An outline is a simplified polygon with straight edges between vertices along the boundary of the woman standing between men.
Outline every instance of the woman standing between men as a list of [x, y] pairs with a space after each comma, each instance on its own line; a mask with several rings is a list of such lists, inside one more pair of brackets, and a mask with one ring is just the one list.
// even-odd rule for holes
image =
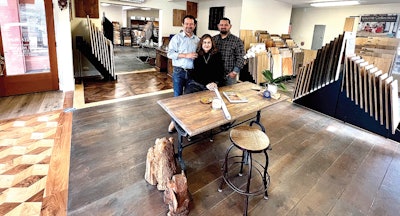
[[[173, 83], [174, 97], [179, 96], [183, 94], [184, 88], [187, 84], [188, 78], [188, 73], [193, 70], [193, 61], [197, 56], [196, 50], [199, 39], [194, 33], [194, 30], [197, 22], [194, 17], [190, 15], [186, 15], [182, 21], [183, 31], [179, 33], [174, 35], [171, 39], [169, 43], [167, 57], [172, 59], [173, 71]], [[172, 133], [175, 129], [174, 123], [172, 120], [168, 128], [168, 132]]]
[[223, 85], [224, 81], [224, 67], [221, 54], [216, 47], [211, 35], [205, 33], [201, 38], [199, 43], [197, 47], [197, 51], [198, 57], [194, 61], [194, 70], [189, 73], [189, 80], [187, 85], [185, 89], [185, 94], [200, 91], [207, 90], [213, 90], [217, 87]]

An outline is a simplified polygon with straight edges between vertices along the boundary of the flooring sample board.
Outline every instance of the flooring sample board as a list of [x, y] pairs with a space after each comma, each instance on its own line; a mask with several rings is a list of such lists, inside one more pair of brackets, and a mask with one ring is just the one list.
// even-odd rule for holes
[[388, 73], [391, 69], [393, 61], [393, 58], [386, 58], [374, 57], [365, 55], [361, 55], [363, 59], [365, 59], [373, 64], [381, 70], [382, 70], [383, 73]]
[[343, 31], [348, 32], [352, 32], [354, 27], [355, 19], [354, 17], [348, 17], [345, 19], [345, 23]]
[[395, 80], [394, 81], [390, 83], [390, 94], [391, 100], [390, 98], [391, 106], [391, 130], [392, 134], [396, 134], [396, 130], [400, 121], [399, 118], [399, 107], [398, 88], [398, 82], [399, 81]]
[[367, 65], [363, 66], [363, 68], [366, 72], [366, 76], [364, 82], [366, 86], [366, 89], [365, 94], [363, 99], [364, 101], [365, 106], [364, 109], [367, 113], [371, 112], [371, 108], [372, 102], [371, 103], [372, 96], [371, 94], [374, 90], [372, 80], [371, 82], [372, 74], [370, 73], [370, 69], [374, 67], [373, 65], [369, 65], [367, 62]]
[[317, 54], [317, 50], [311, 50], [305, 49], [303, 50], [304, 56], [303, 61], [303, 65], [306, 65], [310, 63], [315, 60]]
[[328, 57], [327, 56], [330, 48], [330, 44], [326, 44], [322, 49], [321, 56], [321, 60], [318, 71], [319, 72], [317, 78], [317, 88], [321, 88], [321, 87], [325, 86], [325, 82], [324, 78], [327, 72], [326, 68], [327, 60]]
[[350, 82], [350, 99], [353, 101], [357, 100], [355, 99], [357, 95], [356, 94], [358, 86], [356, 86], [357, 82], [356, 79], [358, 78], [357, 71], [360, 63], [364, 62], [364, 60], [362, 59], [358, 59], [354, 61], [352, 61], [352, 65], [350, 74], [349, 78], [350, 78], [349, 84]]
[[303, 66], [304, 54], [304, 52], [300, 51], [302, 50], [298, 51], [292, 50], [294, 51], [293, 54], [293, 75], [296, 76], [300, 68], [301, 67]]
[[352, 79], [351, 80], [354, 62], [354, 61], [360, 59], [360, 56], [355, 56], [347, 59], [348, 61], [346, 73], [346, 83], [346, 95], [349, 99], [351, 96], [351, 92], [350, 83]]
[[366, 70], [371, 72], [367, 73], [369, 74], [369, 84], [368, 84], [370, 89], [369, 94], [369, 114], [371, 117], [374, 116], [375, 110], [374, 111], [375, 103], [375, 95], [376, 95], [378, 90], [377, 90], [375, 82], [375, 79], [380, 76], [382, 72], [377, 70], [377, 69], [376, 67], [369, 69]]
[[297, 99], [299, 97], [299, 93], [302, 85], [303, 85], [304, 73], [304, 68], [306, 67], [300, 67], [298, 70], [296, 78], [295, 88], [293, 94], [293, 99]]
[[283, 76], [287, 75], [292, 76], [293, 74], [293, 65], [292, 58], [290, 57], [285, 57], [287, 58], [282, 58], [282, 74]]
[[385, 81], [388, 77], [388, 74], [386, 73], [379, 76], [379, 93], [380, 91], [379, 98], [379, 121], [381, 125], [384, 125], [385, 117]]
[[332, 80], [331, 79], [333, 71], [333, 60], [335, 53], [336, 46], [339, 44], [335, 42], [337, 41], [331, 41], [330, 49], [328, 55], [326, 70], [327, 70], [325, 79], [325, 83], [330, 83], [334, 81]]
[[[340, 45], [336, 47], [333, 71], [334, 71], [332, 78], [332, 81], [334, 77], [334, 81], [338, 80], [340, 72], [340, 67], [342, 59], [344, 52], [345, 44], [344, 35], [339, 35], [338, 40], [338, 45]], [[351, 32], [345, 32], [347, 38], [347, 35], [351, 34]]]
[[359, 70], [359, 83], [360, 101], [360, 107], [361, 109], [365, 109], [367, 108], [366, 103], [366, 96], [368, 93], [366, 83], [367, 85], [368, 73], [365, 69], [365, 67], [360, 67]]
[[374, 77], [373, 78], [373, 86], [374, 90], [373, 97], [373, 109], [374, 111], [373, 116], [374, 116], [376, 121], [379, 121], [379, 107], [378, 109], [379, 103], [379, 96], [380, 92], [379, 85], [379, 78], [382, 74], [382, 72], [380, 69], [379, 71], [377, 67], [375, 67], [371, 69], [370, 70]]
[[384, 93], [385, 99], [385, 125], [387, 130], [391, 129], [389, 128], [391, 123], [390, 122], [391, 117], [390, 116], [390, 97], [389, 98], [390, 90], [390, 84], [393, 80], [393, 78], [394, 77], [390, 76], [386, 79], [385, 80], [385, 95]]
[[308, 65], [308, 67], [306, 75], [307, 75], [306, 79], [306, 83], [303, 93], [304, 94], [310, 93], [312, 91], [311, 86], [312, 72], [313, 74], [314, 62], [316, 61], [312, 61], [311, 64]]
[[273, 68], [272, 73], [273, 71], [273, 78], [276, 78], [282, 76], [282, 58], [280, 54], [274, 54], [272, 55], [272, 59], [273, 63], [272, 61]]
[[322, 49], [318, 49], [316, 59], [314, 60], [314, 64], [313, 66], [311, 75], [310, 80], [310, 91], [315, 91], [313, 90], [317, 89], [317, 82], [316, 82], [318, 74], [318, 69], [321, 61], [321, 57]]

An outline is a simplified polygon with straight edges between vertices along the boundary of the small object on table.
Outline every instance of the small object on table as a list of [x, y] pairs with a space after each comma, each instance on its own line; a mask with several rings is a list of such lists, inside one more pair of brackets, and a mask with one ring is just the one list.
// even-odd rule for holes
[[280, 93], [276, 93], [272, 95], [271, 94], [271, 98], [278, 100], [281, 96], [281, 94]]
[[267, 90], [263, 92], [263, 97], [266, 98], [271, 98], [271, 94], [270, 91]]
[[209, 97], [202, 97], [200, 100], [200, 102], [204, 104], [208, 104], [212, 102], [213, 98]]
[[215, 97], [212, 101], [212, 108], [215, 109], [221, 109], [222, 107], [222, 103], [220, 99], [216, 98]]

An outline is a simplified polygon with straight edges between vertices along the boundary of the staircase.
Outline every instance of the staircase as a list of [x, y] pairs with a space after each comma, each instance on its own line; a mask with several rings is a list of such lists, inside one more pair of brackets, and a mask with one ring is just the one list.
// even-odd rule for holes
[[[76, 46], [80, 53], [88, 59], [88, 60], [96, 69], [102, 76], [104, 81], [113, 81], [117, 79], [115, 72], [114, 57], [113, 43], [108, 39], [104, 36], [103, 32], [98, 29], [91, 21], [87, 16], [88, 33], [87, 40], [82, 36], [76, 36]], [[104, 17], [105, 21], [107, 19]]]

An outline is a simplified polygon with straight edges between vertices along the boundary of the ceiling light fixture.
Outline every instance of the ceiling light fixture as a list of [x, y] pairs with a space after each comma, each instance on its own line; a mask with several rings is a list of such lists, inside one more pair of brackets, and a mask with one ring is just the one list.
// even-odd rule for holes
[[313, 7], [329, 7], [342, 6], [346, 6], [357, 5], [361, 3], [358, 1], [331, 1], [329, 2], [325, 2], [311, 3], [310, 5]]
[[112, 4], [106, 3], [101, 3], [101, 6], [106, 7], [111, 5]]

